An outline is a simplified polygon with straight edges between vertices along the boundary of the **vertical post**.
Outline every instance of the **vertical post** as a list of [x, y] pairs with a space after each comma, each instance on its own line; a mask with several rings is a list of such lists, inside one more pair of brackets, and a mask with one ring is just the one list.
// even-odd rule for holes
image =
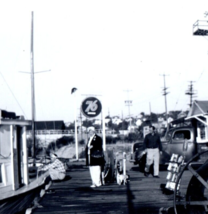
[[167, 100], [166, 96], [167, 94], [166, 89], [165, 76], [166, 75], [163, 75], [164, 79], [164, 91], [165, 89], [164, 93], [165, 101], [165, 105], [166, 117], [167, 129], [168, 131], [168, 121], [167, 108]]
[[208, 116], [203, 116], [205, 117], [206, 125], [204, 126], [205, 132], [205, 139], [208, 139]]
[[106, 141], [105, 128], [105, 119], [103, 111], [102, 114], [103, 126], [102, 124], [103, 128], [102, 126], [103, 129], [103, 150], [106, 151]]
[[35, 97], [34, 80], [34, 58], [33, 41], [33, 12], [32, 10], [31, 19], [31, 51], [30, 55], [31, 59], [31, 100], [32, 116], [32, 143], [33, 147], [32, 152], [32, 156], [35, 162]]
[[82, 118], [81, 109], [80, 112], [80, 116], [81, 128], [81, 140], [83, 140], [83, 136], [82, 125]]
[[74, 114], [75, 128], [75, 146], [76, 160], [78, 160], [79, 159], [78, 154], [78, 145], [77, 130], [77, 121], [76, 117], [77, 113], [76, 100], [76, 93], [74, 93]]
[[123, 133], [122, 140], [123, 145], [124, 143], [124, 137], [125, 139], [124, 135], [125, 135], [124, 129], [124, 125], [123, 114], [123, 110], [122, 112], [122, 135]]
[[23, 148], [23, 167], [24, 177], [23, 179], [25, 184], [27, 185], [29, 184], [28, 169], [28, 161], [27, 152], [27, 148], [26, 133], [26, 126], [23, 126], [21, 132], [22, 136]]
[[12, 180], [11, 178], [12, 182], [12, 190], [16, 189], [15, 188], [15, 183], [14, 178], [15, 180], [14, 175], [15, 177], [14, 172], [14, 129], [13, 125], [10, 125], [10, 137], [11, 153], [11, 174]]
[[103, 150], [106, 151], [106, 140], [105, 125], [105, 121], [104, 106], [102, 101], [102, 126], [103, 132], [102, 130], [103, 134], [102, 133], [103, 137]]
[[[105, 125], [105, 117], [104, 110], [103, 99], [102, 101], [102, 112], [101, 110], [102, 118], [102, 129], [103, 143], [103, 149], [105, 153], [106, 150], [106, 140]], [[105, 185], [105, 177], [104, 172], [103, 170], [101, 174], [102, 180], [102, 184]]]
[[124, 186], [126, 183], [126, 152], [123, 152], [123, 170], [124, 182]]

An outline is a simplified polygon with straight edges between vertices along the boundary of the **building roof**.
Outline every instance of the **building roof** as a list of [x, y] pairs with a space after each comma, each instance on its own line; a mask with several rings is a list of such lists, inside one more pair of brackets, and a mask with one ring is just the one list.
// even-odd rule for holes
[[201, 101], [195, 100], [193, 103], [191, 108], [186, 119], [188, 119], [197, 115], [203, 115], [208, 114], [208, 101]]
[[[35, 130], [64, 130], [65, 128], [65, 126], [64, 121], [60, 120], [61, 121], [35, 121]], [[28, 126], [27, 130], [31, 130], [33, 128], [30, 126]]]

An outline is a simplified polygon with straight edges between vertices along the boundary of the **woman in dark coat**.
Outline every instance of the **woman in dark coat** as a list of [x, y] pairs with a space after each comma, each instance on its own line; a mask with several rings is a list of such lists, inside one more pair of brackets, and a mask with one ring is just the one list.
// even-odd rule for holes
[[89, 166], [90, 176], [91, 176], [92, 184], [91, 186], [92, 188], [101, 186], [102, 185], [101, 178], [101, 170], [103, 167], [105, 162], [104, 160], [104, 156], [102, 144], [102, 138], [96, 134], [94, 129], [91, 129], [90, 128], [89, 133], [90, 138], [89, 138], [87, 143], [85, 153], [86, 151], [86, 165]]

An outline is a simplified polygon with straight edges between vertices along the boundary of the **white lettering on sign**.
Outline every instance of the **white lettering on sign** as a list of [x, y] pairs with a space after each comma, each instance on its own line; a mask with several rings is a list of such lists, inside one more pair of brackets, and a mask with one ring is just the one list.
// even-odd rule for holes
[[84, 115], [85, 116], [91, 118], [95, 117], [101, 113], [102, 107], [101, 103], [100, 103], [99, 99], [98, 99], [94, 97], [90, 97], [86, 98], [82, 103], [81, 106], [81, 110]]
[[99, 100], [92, 101], [88, 101], [90, 100], [86, 101], [87, 106], [88, 105], [86, 109], [85, 108], [85, 112], [94, 111], [96, 111], [98, 107], [97, 102]]

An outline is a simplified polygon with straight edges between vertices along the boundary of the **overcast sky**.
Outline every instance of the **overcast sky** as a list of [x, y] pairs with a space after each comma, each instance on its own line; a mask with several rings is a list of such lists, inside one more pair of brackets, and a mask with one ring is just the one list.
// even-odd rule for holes
[[[173, 110], [187, 110], [190, 97], [184, 94], [189, 87], [190, 81], [194, 81], [193, 86], [197, 93], [197, 100], [208, 100], [207, 86], [208, 68], [208, 37], [192, 36], [193, 24], [198, 20], [208, 20], [204, 14], [208, 9], [208, 0], [174, 0], [116, 1], [112, 0], [98, 1], [79, 0], [69, 1], [38, 1], [33, 1], [0, 1], [0, 105], [0, 109], [16, 112], [17, 115], [24, 115], [26, 119], [31, 119], [31, 84], [30, 75], [19, 71], [30, 72], [30, 47], [31, 25], [31, 11], [34, 11], [34, 65], [35, 72], [50, 70], [50, 72], [36, 73], [35, 79], [36, 120], [62, 120], [66, 122], [73, 121], [74, 115], [74, 97], [71, 93], [71, 88], [76, 87], [76, 99], [77, 113], [83, 99], [89, 95], [98, 96], [102, 103], [105, 115], [113, 116], [117, 115], [125, 117], [129, 114], [136, 116], [142, 112], [149, 114], [150, 110], [155, 113], [165, 112], [165, 102], [161, 92], [164, 85], [163, 73], [166, 75], [166, 86], [168, 87], [167, 104], [168, 111]], [[125, 106], [125, 100], [132, 100], [132, 107]]]

